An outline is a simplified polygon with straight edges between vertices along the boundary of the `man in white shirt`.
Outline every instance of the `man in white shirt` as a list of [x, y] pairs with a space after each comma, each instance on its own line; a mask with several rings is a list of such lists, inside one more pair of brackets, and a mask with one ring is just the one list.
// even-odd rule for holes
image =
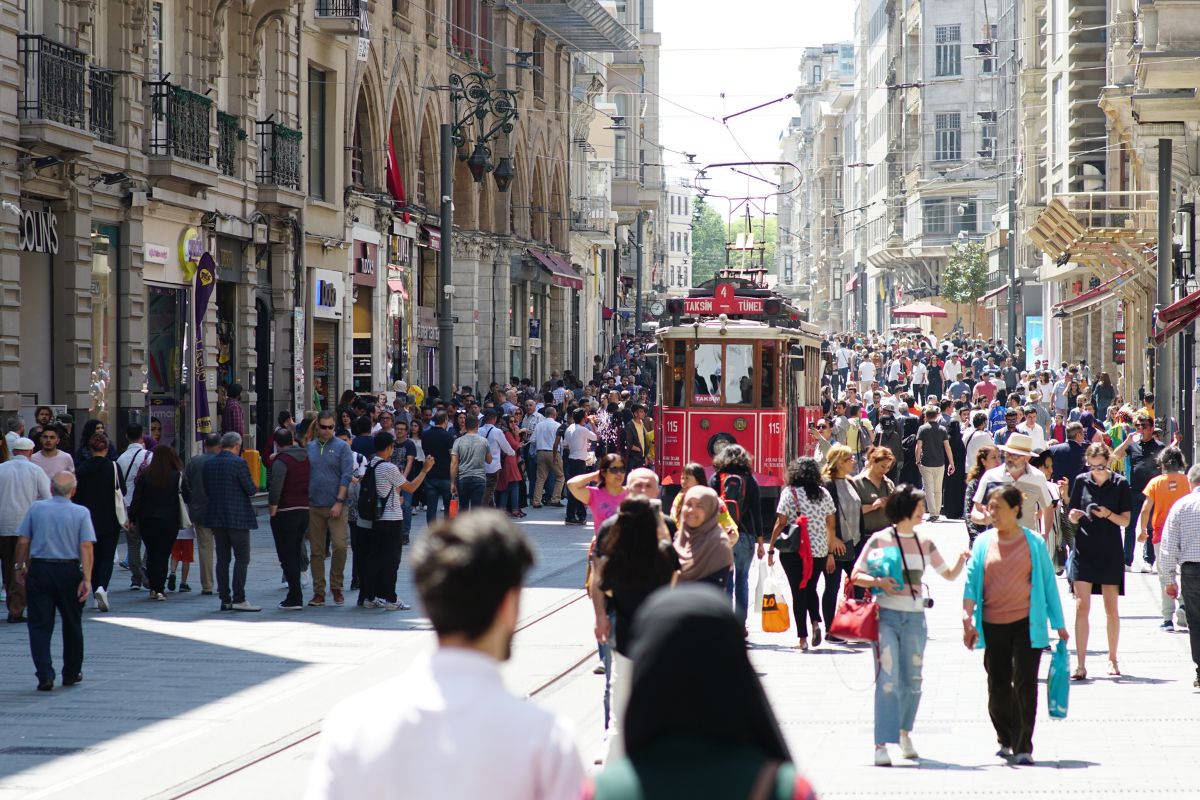
[[859, 382], [859, 394], [865, 397], [873, 390], [877, 375], [876, 367], [869, 356], [863, 358], [859, 366], [858, 374]]
[[[141, 471], [151, 462], [152, 454], [143, 444], [144, 430], [140, 424], [132, 423], [126, 427], [126, 436], [129, 442], [126, 450], [117, 458], [117, 465], [124, 488], [124, 500], [127, 510], [132, 502], [136, 482]], [[136, 526], [129, 526], [125, 531], [127, 546], [127, 557], [126, 562], [131, 572], [131, 590], [141, 589], [143, 584], [143, 575], [141, 553], [141, 540]]]
[[980, 411], [974, 411], [971, 418], [971, 426], [961, 434], [965, 449], [965, 467], [968, 473], [975, 465], [978, 452], [984, 445], [991, 445], [995, 442], [987, 429], [988, 416], [986, 412]]
[[357, 800], [390, 797], [418, 800], [484, 798], [491, 800], [557, 800], [579, 797], [585, 775], [580, 757], [565, 722], [528, 701], [511, 694], [503, 685], [498, 665], [510, 657], [518, 617], [521, 585], [534, 557], [523, 534], [496, 511], [478, 511], [434, 527], [417, 546], [412, 563], [415, 580], [424, 608], [438, 636], [438, 647], [431, 655], [419, 657], [405, 673], [339, 703], [325, 720], [306, 795], [307, 800]]
[[1037, 408], [1031, 404], [1023, 408], [1024, 420], [1016, 425], [1016, 431], [1029, 435], [1033, 443], [1033, 450], [1040, 450], [1048, 446], [1044, 430], [1037, 420]]
[[943, 373], [947, 383], [952, 383], [959, 380], [963, 372], [963, 366], [959, 355], [956, 353], [948, 358], [943, 368]]
[[838, 385], [834, 387], [835, 393], [845, 386], [848, 381], [849, 372], [853, 362], [854, 354], [843, 342], [835, 352], [835, 358], [838, 380]]
[[536, 482], [530, 500], [533, 508], [541, 508], [547, 490], [546, 483], [548, 476], [551, 480], [548, 490], [552, 495], [548, 505], [562, 507], [562, 492], [565, 484], [561, 450], [561, 426], [557, 418], [557, 411], [552, 405], [542, 409], [545, 417], [534, 429], [532, 441], [536, 460]]
[[[568, 427], [563, 438], [566, 451], [565, 477], [568, 481], [573, 477], [587, 472], [591, 443], [597, 440], [598, 436], [586, 424], [589, 420], [583, 408], [577, 408], [572, 413], [573, 424]], [[587, 507], [568, 492], [565, 523], [584, 525], [587, 521]]]
[[488, 442], [491, 458], [485, 465], [486, 483], [483, 503], [485, 507], [495, 507], [495, 492], [498, 481], [499, 474], [502, 468], [502, 455], [515, 456], [515, 451], [509, 443], [503, 431], [496, 425], [499, 415], [495, 408], [487, 408], [483, 414], [483, 423], [480, 427], [479, 434]]
[[50, 482], [45, 471], [31, 462], [30, 458], [35, 448], [34, 441], [24, 437], [17, 437], [10, 448], [12, 456], [9, 461], [0, 464], [0, 564], [3, 570], [3, 584], [7, 594], [8, 623], [25, 622], [26, 595], [24, 586], [15, 579], [16, 551], [19, 525], [34, 502], [38, 500], [48, 500], [51, 496]]
[[923, 360], [919, 358], [914, 360], [912, 368], [912, 390], [918, 403], [923, 402], [927, 394], [928, 388], [928, 370]]

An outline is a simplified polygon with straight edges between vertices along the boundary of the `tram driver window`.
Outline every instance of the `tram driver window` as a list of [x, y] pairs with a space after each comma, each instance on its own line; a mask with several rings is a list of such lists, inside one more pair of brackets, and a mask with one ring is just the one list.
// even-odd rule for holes
[[694, 372], [693, 404], [700, 406], [715, 406], [721, 404], [722, 348], [720, 344], [698, 344], [695, 349], [693, 358]]
[[776, 395], [776, 372], [779, 366], [775, 363], [776, 355], [775, 347], [773, 343], [768, 342], [763, 344], [760, 363], [761, 391], [761, 407], [766, 408], [778, 407], [778, 403]]
[[686, 363], [686, 351], [684, 342], [676, 341], [671, 344], [672, 362], [671, 384], [672, 388], [673, 406], [679, 408], [683, 406], [684, 398]]
[[754, 346], [750, 344], [726, 345], [725, 393], [726, 403], [730, 405], [749, 405], [753, 403], [754, 393]]

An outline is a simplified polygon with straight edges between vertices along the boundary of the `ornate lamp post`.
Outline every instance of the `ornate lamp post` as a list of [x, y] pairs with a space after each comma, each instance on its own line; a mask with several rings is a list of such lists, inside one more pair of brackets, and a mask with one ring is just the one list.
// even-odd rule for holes
[[[481, 72], [472, 72], [464, 76], [453, 74], [449, 75], [451, 98], [455, 121], [440, 125], [441, 209], [440, 213], [441, 247], [439, 262], [439, 282], [441, 287], [438, 310], [439, 352], [439, 382], [444, 397], [450, 397], [452, 385], [458, 380], [454, 335], [452, 258], [454, 153], [466, 163], [476, 183], [482, 183], [486, 174], [493, 172], [499, 192], [507, 192], [514, 174], [511, 157], [501, 158], [498, 168], [492, 163], [489, 143], [512, 132], [517, 115], [514, 91], [489, 87], [495, 76]], [[475, 143], [470, 153], [465, 152], [469, 137]], [[460, 104], [465, 105], [464, 113], [459, 114]]]

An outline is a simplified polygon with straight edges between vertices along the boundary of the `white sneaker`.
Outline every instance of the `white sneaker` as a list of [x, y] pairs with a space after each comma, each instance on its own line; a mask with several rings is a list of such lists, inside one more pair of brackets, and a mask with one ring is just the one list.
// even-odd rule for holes
[[97, 588], [94, 593], [97, 609], [103, 612], [109, 612], [109, 607], [106, 588]]
[[409, 611], [412, 607], [406, 603], [402, 600], [398, 599], [395, 605], [396, 605], [397, 610], [404, 611]]
[[901, 733], [899, 739], [899, 746], [903, 757], [907, 759], [914, 760], [920, 758], [908, 734], [906, 733]]
[[257, 612], [261, 611], [261, 608], [253, 605], [246, 601], [232, 604], [232, 610], [243, 612]]
[[893, 766], [886, 746], [882, 747], [876, 747], [874, 753], [874, 766], [887, 767]]
[[1188, 626], [1188, 621], [1187, 614], [1184, 608], [1180, 608], [1176, 610], [1175, 619], [1175, 624], [1176, 628], [1186, 629]]
[[368, 599], [364, 601], [362, 606], [363, 608], [374, 609], [379, 607], [379, 601], [372, 599]]

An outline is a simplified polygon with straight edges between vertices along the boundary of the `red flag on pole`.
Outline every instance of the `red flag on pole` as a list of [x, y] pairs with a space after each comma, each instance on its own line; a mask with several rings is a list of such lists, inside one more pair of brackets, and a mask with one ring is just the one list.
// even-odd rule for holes
[[394, 148], [392, 133], [389, 129], [387, 144], [387, 162], [386, 169], [388, 186], [397, 205], [404, 209], [402, 216], [403, 220], [406, 224], [410, 222], [412, 216], [408, 211], [402, 176], [400, 172]]

